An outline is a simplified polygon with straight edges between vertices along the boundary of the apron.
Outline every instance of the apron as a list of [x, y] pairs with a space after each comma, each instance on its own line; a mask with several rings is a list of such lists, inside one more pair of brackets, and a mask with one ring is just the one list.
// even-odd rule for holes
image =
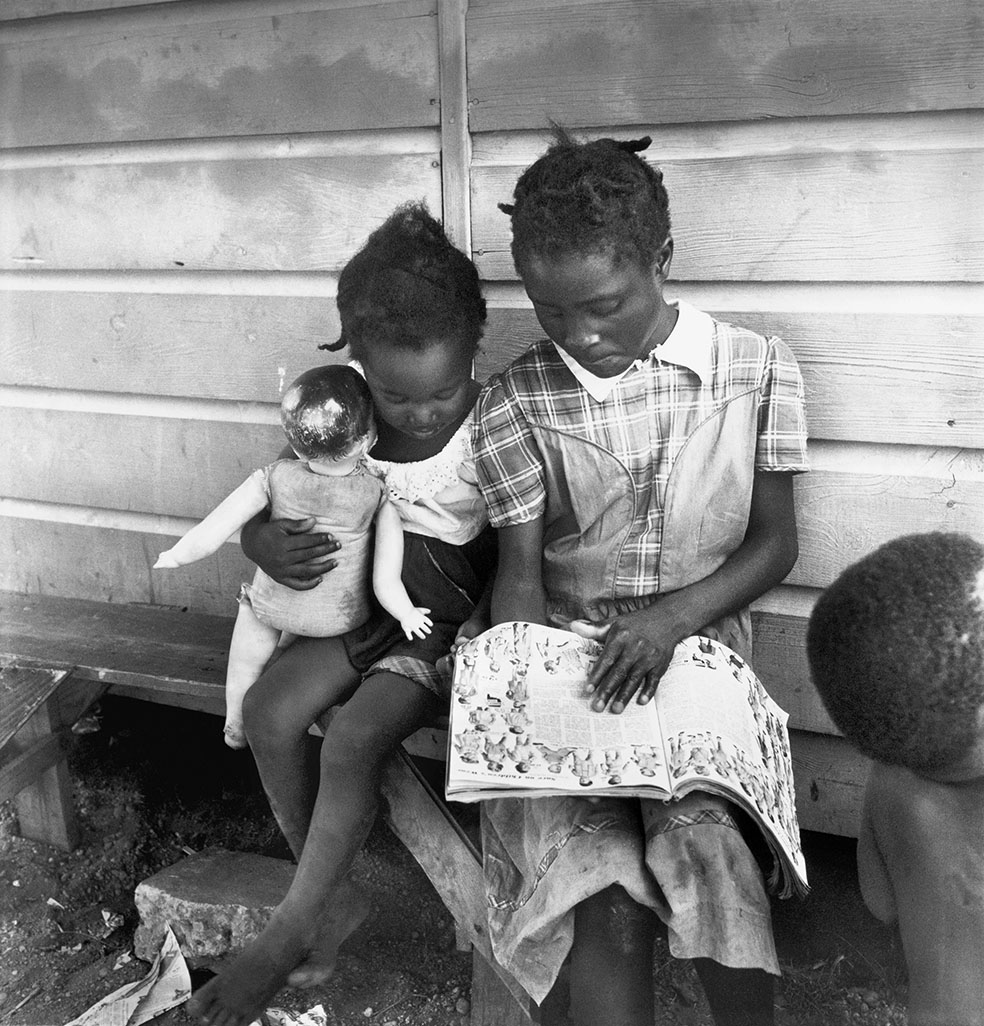
[[[492, 945], [497, 959], [539, 1003], [548, 993], [572, 944], [574, 905], [616, 882], [636, 901], [653, 909], [667, 927], [671, 953], [678, 958], [708, 957], [728, 966], [779, 972], [762, 873], [739, 830], [741, 813], [719, 797], [693, 792], [678, 802], [608, 798], [593, 802], [579, 797], [491, 800], [482, 803], [482, 842]], [[634, 529], [645, 522], [645, 509], [656, 502], [665, 510], [658, 572], [660, 595], [708, 577], [741, 545], [747, 527], [753, 483], [759, 392], [755, 389], [736, 397], [712, 415], [696, 412], [673, 464], [663, 496], [637, 495], [628, 469], [616, 455], [592, 441], [527, 417], [543, 456], [548, 497], [544, 520], [544, 582], [550, 619], [563, 625], [578, 617], [598, 622], [654, 602], [658, 596], [619, 593], [618, 582], [632, 578], [626, 548]], [[722, 641], [748, 660], [751, 654], [751, 617], [747, 609], [702, 627], [700, 633]]]

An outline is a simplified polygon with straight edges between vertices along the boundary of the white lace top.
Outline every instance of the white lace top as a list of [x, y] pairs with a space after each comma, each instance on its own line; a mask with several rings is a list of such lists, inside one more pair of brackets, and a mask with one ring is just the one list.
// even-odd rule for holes
[[[398, 509], [405, 530], [439, 539], [458, 546], [475, 538], [489, 522], [486, 508], [477, 484], [471, 439], [474, 414], [473, 408], [441, 451], [433, 456], [417, 462], [399, 463], [366, 457], [367, 467], [386, 482], [389, 498]], [[355, 360], [350, 364], [362, 374], [362, 368]]]

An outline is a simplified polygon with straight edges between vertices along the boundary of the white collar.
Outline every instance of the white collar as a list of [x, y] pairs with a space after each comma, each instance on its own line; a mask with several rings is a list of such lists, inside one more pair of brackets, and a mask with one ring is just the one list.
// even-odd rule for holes
[[651, 360], [679, 365], [696, 373], [703, 384], [709, 380], [711, 375], [713, 322], [710, 316], [681, 300], [668, 304], [678, 310], [677, 320], [667, 339], [652, 350], [650, 354], [633, 362], [625, 371], [612, 377], [599, 377], [583, 367], [562, 349], [554, 344], [555, 350], [574, 376], [586, 391], [598, 402], [603, 402], [612, 392], [624, 376], [634, 369], [638, 369]]

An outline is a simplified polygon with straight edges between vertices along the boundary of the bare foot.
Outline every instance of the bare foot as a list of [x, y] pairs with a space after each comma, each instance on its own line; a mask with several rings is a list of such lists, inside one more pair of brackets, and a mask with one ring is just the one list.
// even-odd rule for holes
[[332, 899], [331, 908], [322, 924], [318, 939], [307, 958], [288, 975], [288, 985], [297, 988], [308, 988], [320, 985], [328, 980], [334, 973], [338, 950], [342, 943], [362, 924], [370, 909], [370, 902], [365, 893], [349, 880], [340, 887]]
[[246, 1026], [266, 1008], [270, 1000], [286, 983], [291, 971], [307, 960], [312, 949], [312, 941], [298, 929], [296, 916], [277, 910], [262, 933], [245, 950], [191, 997], [186, 1005], [187, 1011], [209, 1026]]

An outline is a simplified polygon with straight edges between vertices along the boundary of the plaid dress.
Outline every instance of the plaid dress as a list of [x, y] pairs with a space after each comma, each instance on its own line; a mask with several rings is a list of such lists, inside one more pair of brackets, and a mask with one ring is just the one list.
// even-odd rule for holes
[[[547, 341], [537, 343], [485, 386], [479, 400], [474, 445], [478, 480], [496, 528], [543, 518], [543, 574], [549, 617], [562, 626], [577, 617], [601, 622], [710, 575], [741, 545], [747, 529], [755, 471], [796, 472], [807, 470], [803, 385], [795, 359], [783, 343], [713, 319], [681, 302], [677, 323], [667, 340], [616, 379], [594, 379]], [[539, 1002], [548, 991], [572, 942], [574, 905], [617, 882], [638, 901], [653, 908], [668, 927], [671, 951], [679, 957], [709, 957], [726, 965], [778, 972], [768, 901], [759, 870], [739, 830], [736, 811], [721, 799], [695, 793], [675, 804], [622, 798], [590, 803], [580, 798], [502, 799], [483, 803], [483, 842], [491, 935], [496, 956]], [[700, 629], [749, 657], [751, 644], [750, 618], [746, 610]]]

